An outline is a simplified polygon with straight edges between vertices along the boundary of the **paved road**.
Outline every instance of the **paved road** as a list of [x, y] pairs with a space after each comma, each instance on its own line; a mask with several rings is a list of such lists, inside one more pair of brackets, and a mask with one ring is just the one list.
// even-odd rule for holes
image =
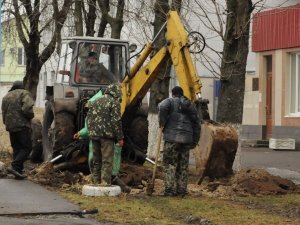
[[241, 165], [243, 169], [248, 167], [253, 168], [264, 168], [270, 173], [274, 175], [280, 176], [291, 180], [300, 185], [300, 151], [281, 151], [273, 150], [266, 148], [242, 148], [241, 155]]
[[[73, 216], [67, 213], [77, 212], [80, 210], [78, 206], [66, 201], [57, 194], [49, 191], [43, 187], [27, 180], [22, 181], [11, 179], [0, 179], [0, 191], [1, 195], [0, 200], [0, 224], [13, 225], [41, 224], [46, 225], [62, 224], [87, 225], [98, 225], [101, 223], [85, 218], [80, 218], [77, 216]], [[32, 213], [36, 214], [43, 213], [48, 213], [51, 215], [43, 216], [22, 216], [21, 213]], [[63, 212], [67, 215], [58, 215], [54, 212]], [[8, 217], [7, 214], [11, 214]]]

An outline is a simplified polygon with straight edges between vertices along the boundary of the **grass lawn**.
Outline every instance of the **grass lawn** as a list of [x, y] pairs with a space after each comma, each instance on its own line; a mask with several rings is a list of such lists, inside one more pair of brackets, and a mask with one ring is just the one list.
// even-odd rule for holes
[[[189, 196], [184, 198], [174, 197], [167, 197], [155, 196], [149, 197], [145, 195], [141, 196], [97, 197], [88, 197], [73, 193], [69, 193], [61, 190], [60, 194], [72, 202], [78, 204], [84, 209], [99, 208], [99, 213], [94, 217], [100, 221], [104, 221], [113, 223], [130, 224], [136, 225], [141, 224], [145, 225], [149, 224], [165, 225], [178, 224], [214, 224], [231, 225], [235, 224], [252, 225], [268, 225], [272, 224], [276, 225], [283, 224], [300, 224], [300, 194], [277, 196], [251, 197], [236, 198], [231, 200], [224, 200], [215, 198], [199, 197], [193, 197]], [[206, 219], [212, 223], [204, 223], [202, 219]]]

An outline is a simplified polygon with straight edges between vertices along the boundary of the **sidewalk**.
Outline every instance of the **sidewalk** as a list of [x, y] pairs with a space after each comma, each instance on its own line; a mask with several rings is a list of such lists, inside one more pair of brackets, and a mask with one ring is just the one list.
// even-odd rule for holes
[[[84, 225], [99, 225], [100, 223], [87, 218], [81, 218], [75, 215], [69, 215], [80, 211], [79, 206], [70, 203], [62, 198], [57, 194], [49, 191], [45, 188], [28, 180], [0, 179], [0, 191], [1, 195], [0, 200], [0, 218], [1, 224], [11, 225], [18, 224], [26, 225], [33, 224], [39, 224], [48, 225], [61, 224]], [[32, 215], [30, 215], [22, 216], [23, 213]], [[12, 214], [8, 216], [4, 216], [2, 215]], [[65, 215], [57, 215], [62, 213]], [[48, 214], [46, 215], [38, 215], [41, 214]]]

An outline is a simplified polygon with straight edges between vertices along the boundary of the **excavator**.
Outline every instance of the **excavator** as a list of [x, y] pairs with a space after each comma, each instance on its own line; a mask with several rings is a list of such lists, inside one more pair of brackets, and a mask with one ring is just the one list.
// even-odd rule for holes
[[[204, 41], [203, 36], [196, 32], [187, 33], [176, 11], [170, 11], [167, 16], [167, 20], [151, 43], [146, 44], [133, 66], [129, 69], [130, 53], [136, 50], [136, 45], [129, 45], [128, 41], [90, 37], [75, 37], [65, 38], [62, 42], [60, 58], [55, 81], [53, 85], [46, 88], [46, 102], [42, 130], [43, 160], [48, 161], [61, 154], [64, 155], [56, 162], [60, 169], [87, 165], [86, 143], [81, 143], [74, 145], [73, 134], [83, 127], [88, 108], [87, 101], [100, 90], [104, 91], [110, 83], [117, 82], [121, 83], [122, 95], [121, 110], [123, 127], [125, 135], [125, 145], [122, 151], [123, 158], [129, 161], [142, 164], [145, 162], [148, 140], [147, 106], [143, 100], [153, 82], [157, 77], [159, 68], [164, 67], [164, 63], [168, 58], [172, 61], [179, 84], [184, 91], [184, 95], [197, 104], [200, 116], [207, 103], [201, 96], [201, 81], [191, 57], [190, 46], [194, 44], [190, 40], [192, 35], [194, 41]], [[201, 139], [199, 146], [194, 152], [197, 160], [196, 165], [199, 176], [199, 182], [205, 174], [213, 174], [212, 176], [217, 177], [218, 171], [230, 173], [237, 146], [237, 137], [233, 130], [228, 131], [221, 125], [208, 121], [202, 124]], [[154, 48], [158, 35], [165, 34], [165, 45], [159, 50]], [[85, 67], [90, 67], [93, 74], [87, 75], [83, 72]], [[91, 55], [95, 56], [97, 63], [88, 62]], [[224, 131], [221, 136], [216, 130]], [[98, 79], [86, 79], [95, 76]], [[227, 146], [223, 152], [222, 145]], [[229, 151], [231, 156], [226, 155]], [[208, 115], [206, 110], [204, 114]]]

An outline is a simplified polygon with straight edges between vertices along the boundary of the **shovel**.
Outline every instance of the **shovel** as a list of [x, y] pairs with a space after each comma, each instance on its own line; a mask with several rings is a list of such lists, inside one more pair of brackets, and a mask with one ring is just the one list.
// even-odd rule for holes
[[43, 163], [37, 168], [33, 170], [35, 170], [37, 174], [41, 174], [46, 173], [52, 171], [53, 167], [53, 163], [57, 161], [58, 160], [64, 156], [61, 154], [57, 156], [51, 160]]
[[155, 162], [153, 170], [152, 178], [150, 182], [147, 183], [146, 191], [147, 195], [151, 196], [154, 191], [155, 181], [155, 177], [158, 161], [159, 156], [160, 152], [161, 141], [162, 137], [162, 128], [159, 128], [158, 139], [156, 149], [156, 153]]

